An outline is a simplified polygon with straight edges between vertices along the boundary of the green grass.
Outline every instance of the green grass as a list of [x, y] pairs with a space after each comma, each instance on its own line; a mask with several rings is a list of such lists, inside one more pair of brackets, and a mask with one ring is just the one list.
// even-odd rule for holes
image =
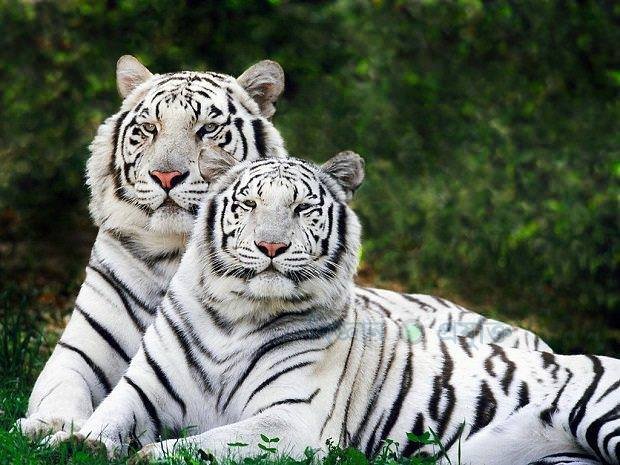
[[[40, 315], [50, 310], [33, 298], [14, 289], [0, 293], [0, 465], [83, 465], [123, 465], [128, 459], [109, 460], [103, 452], [92, 451], [83, 445], [74, 442], [53, 447], [26, 438], [17, 431], [11, 430], [16, 420], [24, 415], [33, 382], [47, 359], [56, 340], [56, 335], [44, 334]], [[351, 448], [342, 449], [329, 441], [320, 453], [307, 448], [304, 459], [294, 459], [278, 451], [279, 438], [272, 438], [262, 435], [256, 439], [264, 454], [255, 457], [240, 459], [238, 451], [242, 444], [232, 445], [229, 456], [214, 458], [198, 450], [183, 450], [155, 463], [165, 465], [361, 465], [432, 465], [437, 463], [437, 457], [414, 456], [407, 458], [401, 457], [396, 451], [397, 444], [387, 439], [378, 455], [368, 458], [361, 451]], [[437, 454], [441, 454], [441, 445], [430, 432], [418, 437], [411, 436], [410, 439], [427, 444], [436, 445]]]

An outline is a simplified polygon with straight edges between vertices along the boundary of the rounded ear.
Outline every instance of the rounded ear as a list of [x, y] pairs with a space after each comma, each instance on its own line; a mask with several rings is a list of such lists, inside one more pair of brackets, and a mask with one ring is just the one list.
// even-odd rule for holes
[[232, 155], [215, 145], [206, 147], [201, 150], [198, 161], [199, 170], [204, 180], [210, 183], [215, 181], [222, 176], [239, 163]]
[[350, 200], [354, 192], [361, 184], [365, 176], [364, 167], [365, 163], [363, 158], [355, 152], [349, 151], [344, 151], [339, 153], [326, 162], [321, 166], [321, 170], [333, 177], [344, 190], [346, 195], [346, 199]]
[[265, 118], [270, 119], [276, 111], [275, 104], [277, 100], [284, 90], [284, 72], [281, 66], [277, 62], [269, 60], [263, 60], [250, 67], [237, 78], [237, 82], [241, 85], [250, 96], [254, 100], [258, 103], [261, 113]]
[[152, 77], [152, 73], [134, 57], [130, 55], [125, 55], [120, 57], [117, 63], [116, 75], [117, 79], [117, 87], [120, 95], [124, 98], [138, 86], [147, 80]]

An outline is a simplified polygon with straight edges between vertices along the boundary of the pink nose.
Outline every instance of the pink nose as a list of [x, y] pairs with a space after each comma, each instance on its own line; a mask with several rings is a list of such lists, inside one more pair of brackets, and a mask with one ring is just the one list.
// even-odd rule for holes
[[165, 190], [168, 191], [178, 184], [186, 177], [181, 172], [177, 171], [164, 172], [160, 171], [151, 171], [150, 174], [153, 179]]
[[271, 258], [273, 258], [285, 252], [288, 248], [290, 244], [280, 243], [281, 242], [275, 243], [262, 241], [255, 244], [260, 251], [264, 254]]

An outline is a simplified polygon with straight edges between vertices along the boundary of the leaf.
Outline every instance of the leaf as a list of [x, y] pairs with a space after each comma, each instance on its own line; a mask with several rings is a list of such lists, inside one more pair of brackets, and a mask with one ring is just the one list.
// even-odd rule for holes
[[431, 432], [427, 431], [421, 435], [417, 435], [413, 433], [409, 433], [411, 432], [406, 433], [407, 439], [412, 442], [417, 443], [428, 445], [431, 444], [436, 444], [436, 441], [432, 438], [431, 437]]
[[217, 460], [213, 454], [202, 449], [198, 449], [198, 454], [201, 460], [208, 462], [212, 464], [217, 464]]
[[349, 459], [351, 465], [367, 465], [368, 461], [365, 455], [360, 451], [354, 448], [347, 448], [344, 452], [347, 459]]
[[231, 443], [226, 444], [230, 447], [245, 447], [249, 445], [250, 444], [239, 442], [235, 442]]
[[267, 452], [272, 453], [276, 453], [277, 451], [277, 449], [272, 447], [269, 447], [259, 442], [258, 447], [261, 449]]

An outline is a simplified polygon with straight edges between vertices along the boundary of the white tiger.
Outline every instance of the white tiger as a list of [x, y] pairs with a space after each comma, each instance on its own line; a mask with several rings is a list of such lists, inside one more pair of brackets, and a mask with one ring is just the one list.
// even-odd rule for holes
[[[208, 185], [201, 176], [200, 163], [212, 153], [227, 153], [240, 160], [287, 156], [281, 137], [269, 120], [275, 111], [274, 105], [284, 86], [284, 73], [276, 62], [263, 61], [250, 68], [237, 79], [218, 73], [181, 72], [154, 76], [133, 57], [125, 56], [118, 61], [117, 72], [118, 89], [124, 98], [120, 111], [104, 122], [91, 146], [92, 154], [88, 162], [88, 184], [91, 190], [90, 210], [99, 231], [71, 319], [54, 352], [37, 381], [30, 399], [27, 415], [17, 426], [26, 434], [32, 436], [48, 432], [78, 428], [116, 384], [138, 348], [143, 333], [150, 323], [183, 254], [197, 207], [206, 193]], [[481, 316], [443, 299], [430, 296], [400, 294], [384, 290], [356, 288], [357, 305], [369, 306], [408, 324], [418, 332], [433, 330], [448, 338], [467, 336], [479, 343], [494, 342], [510, 347], [519, 346], [537, 350], [550, 350], [547, 345], [532, 333]]]
[[[237, 164], [231, 157], [207, 163], [206, 176], [221, 177], [212, 186], [200, 213], [186, 253], [158, 312], [126, 374], [76, 435], [84, 440], [101, 441], [111, 453], [126, 453], [131, 436], [143, 443], [157, 441], [164, 430], [179, 431], [190, 426], [196, 435], [147, 445], [139, 454], [145, 458], [159, 458], [179, 447], [196, 447], [223, 457], [233, 441], [250, 445], [238, 451], [245, 455], [259, 454], [258, 436], [262, 433], [280, 438], [280, 449], [298, 457], [306, 447], [321, 448], [330, 437], [343, 446], [355, 446], [372, 456], [386, 437], [397, 441], [402, 455], [433, 452], [431, 446], [408, 441], [406, 433], [434, 429], [454, 463], [459, 439], [464, 465], [515, 465], [532, 463], [619, 463], [620, 437], [620, 360], [591, 356], [562, 356], [549, 353], [506, 348], [493, 344], [472, 347], [471, 340], [445, 341], [432, 330], [412, 337], [407, 325], [368, 305], [359, 305], [353, 282], [360, 245], [360, 224], [346, 202], [362, 178], [362, 162], [355, 154], [345, 153], [318, 167], [298, 159], [273, 159]], [[51, 440], [67, 440], [68, 434], [60, 431]]]
[[124, 100], [118, 113], [108, 118], [100, 127], [90, 148], [91, 154], [87, 167], [87, 182], [91, 190], [90, 212], [99, 230], [86, 271], [86, 278], [79, 292], [71, 319], [52, 355], [36, 382], [29, 403], [27, 418], [18, 422], [18, 428], [28, 435], [78, 427], [117, 383], [137, 349], [144, 331], [149, 325], [183, 254], [198, 206], [209, 187], [200, 174], [198, 162], [201, 150], [224, 150], [240, 160], [285, 156], [286, 152], [279, 133], [268, 120], [275, 111], [274, 104], [283, 89], [284, 72], [276, 62], [261, 61], [244, 72], [238, 79], [218, 73], [181, 72], [154, 76], [135, 58], [123, 55], [117, 63], [117, 85]]

